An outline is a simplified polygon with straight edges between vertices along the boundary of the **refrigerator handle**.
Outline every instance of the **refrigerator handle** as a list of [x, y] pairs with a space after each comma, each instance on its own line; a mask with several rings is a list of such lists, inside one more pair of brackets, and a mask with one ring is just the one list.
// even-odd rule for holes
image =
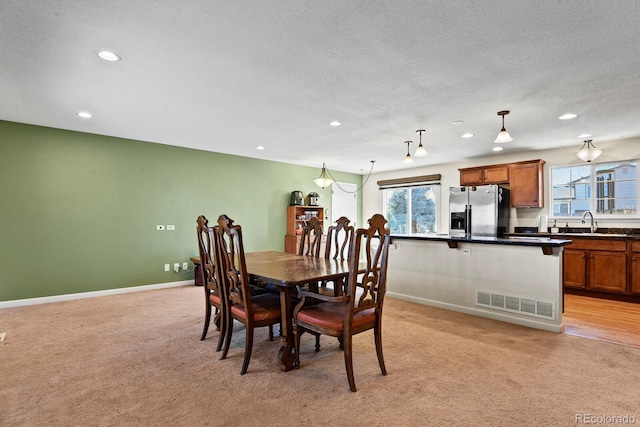
[[471, 228], [472, 226], [472, 206], [470, 205], [466, 205], [465, 208], [466, 225], [466, 229], [465, 230], [466, 234], [470, 236], [472, 232]]

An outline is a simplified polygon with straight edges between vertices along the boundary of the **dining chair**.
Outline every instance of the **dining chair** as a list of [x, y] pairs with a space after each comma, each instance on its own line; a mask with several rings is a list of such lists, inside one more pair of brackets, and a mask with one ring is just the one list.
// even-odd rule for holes
[[320, 257], [320, 253], [323, 230], [322, 223], [317, 217], [313, 217], [304, 225], [298, 249], [298, 255], [304, 255]]
[[[349, 254], [350, 244], [353, 239], [355, 228], [349, 225], [350, 221], [347, 217], [342, 216], [335, 221], [335, 225], [328, 227], [324, 258], [342, 261], [349, 261]], [[344, 292], [346, 281], [342, 281], [339, 283], [332, 281], [325, 281], [320, 286], [319, 292], [327, 294], [333, 293], [336, 296]], [[327, 285], [330, 282], [334, 283], [330, 290]]]
[[247, 371], [252, 351], [255, 328], [270, 326], [269, 340], [273, 340], [272, 326], [281, 322], [280, 296], [272, 293], [266, 293], [251, 296], [250, 281], [246, 266], [241, 226], [233, 224], [233, 220], [226, 215], [220, 215], [217, 225], [213, 227], [215, 239], [215, 260], [220, 282], [224, 289], [223, 294], [226, 298], [224, 306], [226, 310], [226, 319], [224, 335], [224, 345], [221, 359], [225, 359], [229, 350], [233, 329], [233, 320], [239, 321], [245, 325], [246, 332], [244, 358], [240, 374], [244, 375]]
[[214, 243], [213, 228], [208, 226], [208, 220], [203, 214], [197, 217], [197, 234], [200, 260], [201, 262], [199, 271], [203, 285], [205, 297], [205, 315], [203, 333], [202, 331], [201, 340], [205, 340], [209, 328], [212, 311], [212, 306], [215, 310], [215, 317], [214, 322], [218, 331], [220, 331], [216, 352], [221, 350], [224, 337], [225, 325], [225, 316], [221, 315], [225, 311], [223, 307], [224, 301], [222, 294], [222, 289], [218, 281], [218, 277], [215, 270], [215, 265], [212, 256], [215, 257], [213, 243]]
[[[343, 348], [347, 377], [351, 391], [356, 392], [356, 387], [353, 373], [352, 350], [353, 335], [373, 329], [377, 357], [382, 374], [387, 375], [383, 357], [381, 324], [383, 304], [386, 288], [387, 267], [390, 232], [385, 226], [387, 221], [381, 214], [376, 214], [368, 220], [369, 228], [356, 230], [349, 251], [349, 273], [347, 281], [347, 293], [337, 296], [329, 296], [309, 291], [301, 291], [299, 295], [301, 299], [294, 309], [293, 319], [294, 329], [295, 366], [300, 368], [300, 339], [303, 333], [322, 334], [342, 338]], [[306, 304], [307, 299], [320, 301], [316, 304]]]

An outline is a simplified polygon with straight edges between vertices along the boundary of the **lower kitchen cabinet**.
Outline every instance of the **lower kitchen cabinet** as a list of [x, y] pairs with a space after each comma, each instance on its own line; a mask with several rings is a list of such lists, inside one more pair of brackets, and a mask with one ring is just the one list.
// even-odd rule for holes
[[626, 252], [591, 251], [589, 261], [589, 280], [587, 284], [587, 289], [591, 289], [612, 292], [618, 292], [622, 293], [626, 292], [627, 286], [627, 270], [626, 266], [627, 260], [627, 256]]
[[631, 272], [631, 277], [630, 292], [633, 294], [640, 294], [640, 242], [632, 242], [631, 245], [631, 260], [630, 264]]
[[564, 287], [618, 293], [627, 293], [627, 241], [605, 239], [573, 239], [573, 244], [564, 251]]
[[583, 250], [565, 249], [564, 252], [564, 286], [566, 287], [583, 289], [586, 287], [587, 271], [586, 263], [587, 252]]

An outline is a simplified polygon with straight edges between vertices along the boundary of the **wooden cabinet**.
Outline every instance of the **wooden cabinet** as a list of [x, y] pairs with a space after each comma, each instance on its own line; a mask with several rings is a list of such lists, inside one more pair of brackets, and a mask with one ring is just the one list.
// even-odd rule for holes
[[633, 294], [640, 294], [640, 242], [632, 242], [631, 245], [630, 263], [631, 275], [630, 292]]
[[544, 193], [543, 170], [544, 160], [538, 159], [527, 161], [505, 164], [499, 164], [468, 168], [459, 169], [461, 186], [469, 186], [491, 184], [508, 184], [510, 191], [510, 201], [511, 207], [521, 208], [540, 207], [544, 207]]
[[627, 293], [627, 242], [623, 240], [599, 239], [572, 239], [573, 243], [564, 250], [564, 266], [563, 270], [564, 286], [572, 288], [619, 293]]
[[510, 165], [510, 194], [511, 206], [518, 208], [544, 207], [544, 197], [543, 170], [544, 160], [535, 160], [531, 161], [514, 163]]
[[299, 239], [302, 228], [308, 220], [309, 220], [316, 215], [324, 227], [324, 208], [317, 206], [287, 206], [287, 233], [285, 237], [285, 252], [292, 253], [296, 253], [299, 243]]
[[502, 164], [500, 165], [494, 165], [470, 168], [460, 169], [460, 186], [469, 186], [489, 184], [505, 184], [509, 183], [509, 164]]
[[564, 251], [564, 266], [563, 270], [564, 284], [565, 287], [584, 289], [586, 288], [587, 269], [586, 265], [587, 257], [587, 252], [583, 250], [567, 249], [567, 246]]

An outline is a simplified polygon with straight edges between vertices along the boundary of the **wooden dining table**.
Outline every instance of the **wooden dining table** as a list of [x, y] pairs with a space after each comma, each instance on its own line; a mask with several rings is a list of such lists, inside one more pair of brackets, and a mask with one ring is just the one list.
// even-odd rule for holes
[[338, 282], [342, 279], [346, 279], [349, 273], [349, 265], [347, 261], [321, 258], [274, 251], [267, 251], [263, 252], [249, 252], [245, 254], [247, 273], [260, 282], [272, 284], [277, 288], [280, 294], [281, 310], [281, 347], [278, 353], [278, 359], [284, 372], [294, 368], [294, 342], [292, 317], [293, 313], [292, 291], [298, 286], [328, 280], [334, 280]]

